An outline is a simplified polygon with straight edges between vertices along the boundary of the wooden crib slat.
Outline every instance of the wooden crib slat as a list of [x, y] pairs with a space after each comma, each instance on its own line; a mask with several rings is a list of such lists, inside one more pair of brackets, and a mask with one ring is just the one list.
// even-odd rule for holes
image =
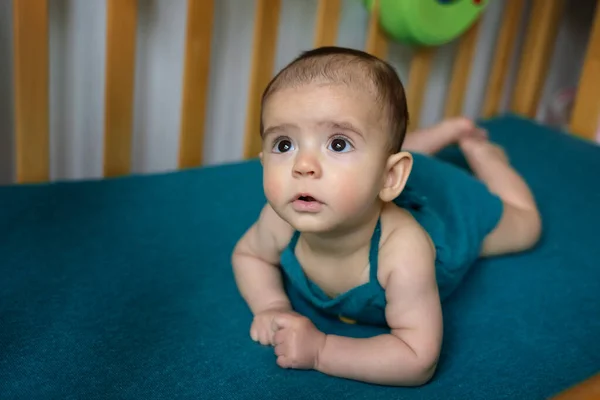
[[179, 168], [187, 168], [201, 165], [203, 152], [205, 120], [209, 82], [210, 61], [214, 6], [214, 0], [188, 0], [187, 7], [187, 21], [185, 51], [185, 59], [183, 89], [179, 158]]
[[388, 39], [379, 22], [379, 0], [374, 0], [370, 15], [367, 37], [365, 51], [381, 59], [386, 59], [388, 54]]
[[597, 2], [595, 16], [588, 44], [574, 105], [570, 123], [570, 131], [579, 136], [590, 139], [593, 139], [599, 129], [600, 113], [600, 6]]
[[315, 32], [315, 40], [314, 47], [331, 46], [336, 44], [339, 25], [341, 6], [341, 0], [319, 0], [317, 14]]
[[26, 183], [43, 182], [49, 180], [49, 100], [48, 5], [47, 0], [13, 0], [14, 77], [15, 126], [16, 132], [16, 179], [18, 183]]
[[245, 135], [244, 158], [252, 158], [258, 156], [261, 150], [262, 144], [260, 133], [261, 101], [262, 93], [268, 84], [273, 75], [274, 63], [276, 52], [278, 24], [281, 5], [280, 0], [256, 0], [256, 8], [254, 24], [253, 41], [252, 47], [253, 49], [249, 94], [246, 120]]
[[105, 101], [104, 176], [109, 177], [123, 175], [129, 173], [131, 162], [134, 86], [136, 40], [137, 0], [107, 0], [107, 25]]
[[519, 26], [523, 13], [525, 4], [525, 0], [506, 0], [502, 21], [495, 46], [495, 50], [487, 83], [487, 86], [482, 113], [483, 118], [489, 118], [497, 114], [500, 110], [500, 104], [504, 92], [506, 79], [510, 66], [511, 58], [513, 54], [519, 30]]
[[554, 49], [555, 42], [564, 8], [565, 0], [533, 0], [533, 5], [521, 57], [515, 88], [513, 93], [511, 107], [512, 111], [530, 118], [535, 118], [539, 101], [549, 68], [550, 59]]
[[456, 56], [453, 66], [452, 76], [448, 90], [448, 94], [446, 98], [445, 111], [445, 116], [448, 118], [457, 116], [462, 113], [463, 104], [467, 88], [476, 45], [479, 32], [480, 20], [478, 20], [460, 39]]
[[420, 116], [426, 89], [427, 87], [428, 79], [435, 53], [435, 48], [431, 47], [424, 47], [417, 50], [412, 57], [407, 87], [407, 99], [409, 115], [410, 120], [408, 130], [410, 131], [418, 129]]

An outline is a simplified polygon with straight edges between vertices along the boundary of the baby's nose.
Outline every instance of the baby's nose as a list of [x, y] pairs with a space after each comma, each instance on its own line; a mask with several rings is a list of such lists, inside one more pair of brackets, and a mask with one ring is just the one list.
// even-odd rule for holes
[[303, 155], [299, 155], [295, 163], [294, 168], [294, 175], [305, 176], [318, 177], [321, 173], [321, 169], [320, 164], [318, 160], [315, 156], [305, 154]]

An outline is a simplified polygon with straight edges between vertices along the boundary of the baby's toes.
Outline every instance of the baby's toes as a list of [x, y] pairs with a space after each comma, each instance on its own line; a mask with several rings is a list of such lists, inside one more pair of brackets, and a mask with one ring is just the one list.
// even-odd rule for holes
[[482, 128], [476, 128], [471, 131], [471, 136], [483, 139], [488, 139], [488, 131]]
[[475, 138], [464, 138], [459, 144], [462, 151], [467, 158], [472, 162], [487, 162], [496, 159], [504, 162], [508, 162], [508, 158], [502, 147], [499, 146], [485, 139]]
[[494, 156], [500, 159], [505, 162], [509, 162], [507, 153], [505, 151], [501, 146], [491, 143], [490, 142], [490, 146], [494, 149], [490, 151], [494, 153]]
[[471, 119], [466, 117], [460, 116], [461, 117], [456, 117], [445, 120], [442, 124], [449, 128], [453, 130], [462, 131], [472, 131], [475, 127], [475, 122]]
[[467, 136], [469, 137], [464, 137], [459, 140], [459, 145], [462, 151], [467, 155], [472, 156], [476, 156], [480, 154], [482, 149], [482, 145], [488, 140], [478, 137], [472, 136]]

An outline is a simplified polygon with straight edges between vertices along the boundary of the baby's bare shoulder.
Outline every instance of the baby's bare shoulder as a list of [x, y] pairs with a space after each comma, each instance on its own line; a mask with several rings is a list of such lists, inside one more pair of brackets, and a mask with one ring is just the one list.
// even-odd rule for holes
[[401, 276], [406, 280], [415, 280], [424, 279], [431, 276], [435, 261], [435, 247], [430, 237], [426, 231], [410, 213], [394, 205], [390, 204], [384, 208], [381, 218], [382, 236], [380, 244], [378, 263], [379, 267], [378, 275], [384, 287], [392, 273], [397, 276]]

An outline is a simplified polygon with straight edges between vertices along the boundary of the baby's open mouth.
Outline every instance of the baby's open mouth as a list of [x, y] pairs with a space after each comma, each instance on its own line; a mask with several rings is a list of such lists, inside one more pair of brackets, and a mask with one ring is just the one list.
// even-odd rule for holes
[[292, 203], [295, 210], [301, 212], [306, 212], [311, 213], [320, 211], [323, 204], [317, 199], [307, 193], [300, 193], [296, 195], [295, 199]]
[[311, 196], [300, 196], [298, 199], [298, 200], [308, 202], [312, 202], [317, 200]]

